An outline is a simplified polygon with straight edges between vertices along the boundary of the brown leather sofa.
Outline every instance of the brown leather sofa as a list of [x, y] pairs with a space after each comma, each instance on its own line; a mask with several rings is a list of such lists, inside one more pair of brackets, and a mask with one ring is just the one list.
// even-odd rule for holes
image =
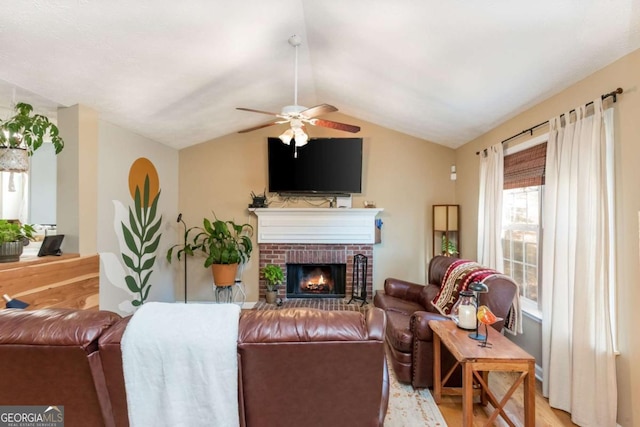
[[[239, 388], [238, 392], [240, 425], [252, 427], [283, 425], [327, 426], [360, 426], [382, 425], [388, 404], [388, 377], [383, 344], [386, 319], [382, 310], [372, 309], [365, 315], [355, 312], [332, 312], [308, 309], [241, 312], [238, 338]], [[65, 405], [65, 426], [128, 426], [127, 406], [121, 358], [120, 341], [129, 320], [107, 311], [93, 312], [65, 309], [29, 310], [0, 310], [0, 361], [3, 371], [0, 375], [0, 403], [4, 405]]]
[[98, 349], [98, 339], [107, 330], [122, 319], [116, 313], [72, 310], [41, 310], [27, 311], [16, 309], [0, 310], [0, 399], [0, 405], [64, 405], [65, 426], [113, 426], [110, 403]]
[[[374, 305], [384, 310], [387, 315], [387, 325], [385, 333], [385, 340], [390, 362], [399, 382], [412, 384], [414, 388], [433, 387], [433, 334], [427, 323], [431, 320], [444, 320], [449, 319], [440, 314], [431, 302], [438, 293], [447, 269], [458, 258], [437, 256], [430, 261], [428, 274], [429, 282], [426, 286], [392, 278], [385, 279], [384, 290], [378, 290], [374, 297]], [[479, 295], [479, 304], [488, 306], [495, 315], [504, 319], [510, 308], [518, 288], [512, 280], [505, 276], [492, 276], [484, 281], [490, 291]], [[443, 372], [447, 372], [455, 362], [453, 356], [443, 347], [442, 360]], [[491, 325], [498, 331], [503, 330], [504, 320]], [[461, 381], [458, 373], [451, 378], [452, 384]]]

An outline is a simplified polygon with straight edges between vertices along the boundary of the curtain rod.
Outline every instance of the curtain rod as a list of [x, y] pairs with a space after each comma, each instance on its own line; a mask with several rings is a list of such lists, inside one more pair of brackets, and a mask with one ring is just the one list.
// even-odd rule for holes
[[[528, 133], [533, 137], [533, 131], [539, 127], [549, 123], [549, 119], [547, 121], [540, 123], [529, 128], [525, 130], [502, 141], [501, 140], [501, 145], [511, 140]], [[609, 93], [601, 95], [601, 99], [603, 100], [609, 97], [613, 97], [613, 103], [617, 102], [617, 95], [622, 94], [624, 89], [618, 87], [617, 89]], [[476, 152], [476, 155], [479, 155], [481, 151], [487, 152], [485, 151], [488, 149], [484, 148], [486, 149]], [[585, 106], [593, 105], [593, 101], [590, 101]], [[576, 111], [573, 109], [568, 112], [571, 113]], [[565, 114], [563, 113], [561, 116]]]

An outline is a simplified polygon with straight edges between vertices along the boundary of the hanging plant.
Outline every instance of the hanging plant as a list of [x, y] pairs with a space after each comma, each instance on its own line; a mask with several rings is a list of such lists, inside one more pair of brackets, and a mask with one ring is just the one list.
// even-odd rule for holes
[[33, 114], [33, 108], [30, 104], [22, 103], [17, 103], [14, 109], [16, 114], [6, 120], [0, 120], [0, 148], [14, 148], [27, 150], [27, 153], [30, 157], [44, 142], [44, 138], [48, 134], [57, 154], [61, 152], [64, 147], [64, 141], [59, 135], [59, 128], [45, 116], [38, 114]]

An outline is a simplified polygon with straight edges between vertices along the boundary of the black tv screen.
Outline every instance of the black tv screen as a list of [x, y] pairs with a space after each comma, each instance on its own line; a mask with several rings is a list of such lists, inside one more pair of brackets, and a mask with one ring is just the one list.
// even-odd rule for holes
[[269, 192], [285, 193], [336, 194], [360, 193], [362, 178], [362, 138], [311, 138], [306, 145], [297, 148], [297, 158], [294, 157], [293, 140], [290, 145], [286, 145], [278, 138], [273, 137], [268, 139], [268, 158]]

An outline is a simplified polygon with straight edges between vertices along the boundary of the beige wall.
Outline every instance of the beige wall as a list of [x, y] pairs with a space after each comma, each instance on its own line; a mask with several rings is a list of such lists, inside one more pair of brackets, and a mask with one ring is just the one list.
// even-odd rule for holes
[[57, 157], [58, 164], [57, 185], [57, 222], [59, 234], [65, 234], [63, 249], [67, 252], [76, 252], [89, 255], [98, 252], [101, 258], [100, 279], [100, 309], [118, 312], [124, 316], [134, 311], [130, 303], [133, 298], [125, 283], [125, 274], [131, 274], [120, 257], [125, 244], [122, 238], [121, 221], [126, 223], [127, 219], [117, 217], [117, 203], [124, 204], [123, 211], [132, 204], [128, 181], [131, 164], [139, 157], [146, 157], [153, 163], [158, 175], [162, 195], [159, 200], [157, 214], [163, 218], [160, 230], [162, 237], [155, 255], [156, 259], [149, 282], [152, 287], [148, 297], [148, 301], [175, 301], [175, 278], [179, 270], [165, 261], [166, 250], [177, 241], [181, 234], [175, 222], [177, 201], [178, 154], [176, 150], [99, 119], [97, 112], [83, 105], [76, 105], [71, 107], [59, 109], [57, 120], [61, 135], [65, 141], [65, 148]]
[[99, 150], [100, 154], [97, 172], [98, 182], [97, 192], [98, 196], [98, 251], [100, 255], [100, 309], [117, 312], [122, 315], [131, 314], [135, 309], [130, 302], [138, 297], [129, 290], [125, 281], [125, 274], [136, 275], [123, 263], [122, 254], [131, 255], [122, 235], [122, 223], [130, 228], [130, 222], [127, 214], [129, 209], [135, 209], [135, 203], [131, 194], [129, 184], [129, 176], [132, 165], [139, 157], [147, 158], [152, 164], [157, 173], [160, 192], [155, 218], [162, 218], [162, 224], [158, 232], [162, 234], [158, 248], [152, 256], [156, 258], [149, 281], [151, 287], [148, 297], [148, 301], [172, 302], [181, 299], [176, 297], [176, 278], [183, 275], [180, 263], [168, 264], [164, 258], [169, 247], [181, 240], [182, 236], [179, 226], [176, 222], [178, 197], [178, 151], [103, 120], [99, 120]]
[[65, 142], [64, 150], [57, 156], [57, 199], [56, 210], [57, 232], [66, 236], [62, 245], [64, 251], [86, 255], [95, 254], [97, 242], [97, 190], [98, 138], [98, 112], [82, 105], [75, 105], [71, 107], [59, 109], [57, 118], [61, 136]]
[[[458, 180], [456, 188], [456, 200], [466, 214], [462, 218], [462, 225], [466, 237], [462, 243], [462, 250], [465, 256], [475, 257], [477, 231], [478, 159], [475, 152], [509, 137], [531, 126], [574, 108], [618, 87], [622, 87], [624, 91], [615, 106], [616, 164], [617, 191], [616, 189], [618, 272], [618, 301], [619, 345], [621, 354], [618, 360], [618, 392], [619, 396], [618, 423], [624, 427], [640, 425], [640, 406], [631, 403], [640, 401], [640, 366], [635, 362], [640, 356], [640, 336], [637, 332], [637, 327], [640, 323], [640, 311], [634, 308], [640, 297], [638, 258], [638, 213], [640, 209], [640, 119], [640, 49], [595, 73], [545, 101], [526, 111], [457, 150]], [[544, 127], [533, 135], [544, 133], [548, 130]], [[514, 141], [511, 146], [515, 145], [527, 137]]]
[[[364, 139], [363, 172], [363, 192], [353, 198], [353, 207], [362, 207], [363, 200], [374, 200], [378, 208], [385, 208], [379, 217], [383, 220], [382, 243], [374, 246], [374, 288], [381, 288], [384, 278], [392, 276], [424, 283], [427, 263], [431, 256], [430, 226], [432, 203], [454, 203], [455, 183], [449, 179], [450, 166], [454, 164], [454, 150], [343, 115], [334, 113], [325, 118], [361, 126], [362, 131], [355, 135]], [[233, 134], [181, 150], [179, 162], [179, 208], [188, 226], [200, 225], [204, 216], [210, 217], [213, 210], [220, 219], [233, 219], [256, 226], [257, 218], [247, 211], [251, 191], [261, 193], [267, 186], [267, 136], [278, 136], [285, 128], [278, 126], [243, 134]], [[189, 259], [189, 299], [212, 299], [210, 273], [203, 268], [201, 258]], [[258, 258], [255, 253], [242, 276], [248, 291], [247, 301], [258, 301]], [[313, 127], [308, 130], [312, 136], [350, 137], [347, 133]]]

